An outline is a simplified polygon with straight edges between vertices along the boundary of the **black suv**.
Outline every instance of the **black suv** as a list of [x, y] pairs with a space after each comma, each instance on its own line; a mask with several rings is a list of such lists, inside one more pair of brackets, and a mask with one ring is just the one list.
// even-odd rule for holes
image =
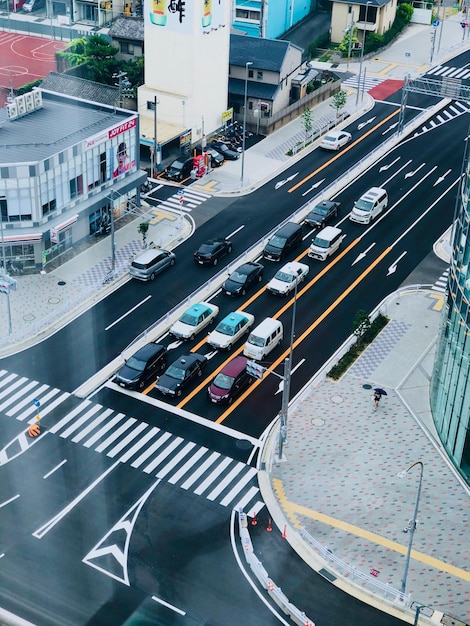
[[125, 364], [119, 371], [114, 379], [117, 384], [128, 389], [143, 389], [145, 385], [149, 383], [157, 377], [158, 373], [164, 371], [167, 365], [167, 350], [164, 346], [154, 343], [149, 343], [140, 349], [132, 356], [126, 360]]
[[165, 175], [169, 180], [173, 180], [180, 181], [189, 177], [193, 168], [193, 157], [186, 157], [182, 156], [172, 162], [165, 170]]
[[287, 222], [270, 238], [263, 251], [263, 257], [272, 261], [281, 261], [288, 253], [302, 242], [303, 235], [302, 228], [300, 225], [293, 222]]
[[182, 389], [188, 385], [194, 378], [202, 375], [202, 371], [207, 362], [206, 356], [196, 353], [188, 355], [184, 355], [171, 364], [160, 378], [155, 388], [161, 393], [165, 395], [180, 397], [182, 394]]
[[340, 206], [339, 202], [324, 200], [315, 206], [308, 214], [305, 219], [305, 222], [312, 227], [322, 228], [330, 218], [337, 217]]

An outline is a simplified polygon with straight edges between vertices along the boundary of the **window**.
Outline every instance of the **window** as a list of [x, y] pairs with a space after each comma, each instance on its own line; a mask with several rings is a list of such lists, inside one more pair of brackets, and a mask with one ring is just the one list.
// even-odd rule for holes
[[263, 72], [261, 71], [257, 71], [257, 80], [263, 80]]
[[134, 44], [133, 44], [129, 42], [121, 42], [120, 45], [121, 49], [121, 53], [125, 54], [134, 55]]
[[105, 182], [107, 178], [106, 174], [107, 164], [106, 156], [106, 152], [104, 152], [100, 154], [100, 181], [101, 183]]
[[70, 181], [70, 193], [71, 199], [75, 198], [83, 193], [83, 177], [84, 176], [80, 175], [75, 178], [71, 180]]
[[7, 202], [6, 197], [0, 197], [0, 206], [1, 218], [2, 222], [4, 222], [8, 221], [8, 217]]
[[249, 70], [248, 72], [248, 76], [249, 78], [253, 78], [254, 76], [254, 72], [253, 70]]
[[44, 216], [56, 210], [57, 206], [56, 205], [56, 201], [57, 200], [53, 199], [52, 200], [43, 205], [42, 206], [42, 215]]

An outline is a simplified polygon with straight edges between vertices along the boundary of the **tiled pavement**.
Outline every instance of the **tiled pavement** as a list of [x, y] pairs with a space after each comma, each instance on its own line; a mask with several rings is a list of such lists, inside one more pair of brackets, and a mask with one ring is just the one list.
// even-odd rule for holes
[[[275, 444], [272, 450], [271, 490], [289, 526], [288, 534], [295, 535], [302, 526], [318, 541], [340, 559], [365, 574], [377, 571], [377, 580], [400, 589], [409, 537], [403, 530], [413, 516], [420, 470], [416, 467], [402, 479], [396, 475], [416, 461], [424, 463], [423, 484], [406, 590], [414, 600], [470, 623], [470, 493], [450, 466], [441, 450], [436, 450], [436, 440], [428, 434], [428, 425], [419, 421], [413, 409], [414, 386], [407, 384], [415, 370], [423, 370], [428, 379], [431, 360], [421, 360], [437, 336], [441, 314], [432, 291], [414, 292], [392, 298], [385, 308], [391, 322], [338, 383], [325, 379], [311, 387], [293, 403], [288, 420], [288, 440], [284, 449], [286, 460], [279, 463]], [[372, 389], [377, 386], [388, 391], [377, 411], [373, 412]], [[262, 493], [271, 511], [271, 495]]]

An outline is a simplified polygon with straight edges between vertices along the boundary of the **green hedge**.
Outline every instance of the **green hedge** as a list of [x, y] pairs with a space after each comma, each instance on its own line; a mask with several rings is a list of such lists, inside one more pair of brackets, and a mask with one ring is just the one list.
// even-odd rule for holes
[[327, 376], [337, 381], [349, 368], [357, 359], [369, 344], [374, 340], [384, 327], [388, 324], [389, 320], [390, 319], [380, 313], [375, 320], [371, 324], [368, 330], [362, 335], [361, 340], [356, 342], [341, 358], [335, 366], [328, 372]]

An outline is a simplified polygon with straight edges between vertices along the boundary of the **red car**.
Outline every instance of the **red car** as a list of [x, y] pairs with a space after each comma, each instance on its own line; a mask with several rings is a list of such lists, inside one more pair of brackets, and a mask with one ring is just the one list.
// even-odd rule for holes
[[218, 404], [231, 404], [235, 398], [239, 396], [254, 380], [252, 376], [246, 372], [247, 357], [242, 356], [236, 356], [228, 362], [216, 376], [208, 388], [208, 396], [211, 402]]

